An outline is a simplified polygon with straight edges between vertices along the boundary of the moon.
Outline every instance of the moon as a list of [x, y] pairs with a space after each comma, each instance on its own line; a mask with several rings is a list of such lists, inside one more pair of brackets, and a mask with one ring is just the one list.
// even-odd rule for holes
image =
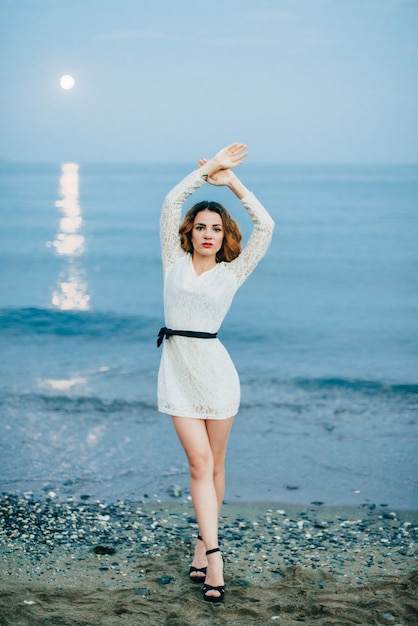
[[70, 75], [62, 75], [60, 79], [60, 84], [61, 88], [65, 90], [69, 90], [73, 88], [75, 84], [75, 79]]

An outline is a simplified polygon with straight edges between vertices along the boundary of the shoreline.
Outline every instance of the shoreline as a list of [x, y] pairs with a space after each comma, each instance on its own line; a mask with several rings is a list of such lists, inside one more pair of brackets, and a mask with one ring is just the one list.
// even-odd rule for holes
[[138, 624], [179, 626], [217, 624], [348, 624], [415, 624], [418, 617], [418, 573], [417, 563], [418, 511], [398, 511], [370, 506], [336, 506], [233, 502], [224, 505], [220, 520], [220, 541], [225, 563], [226, 600], [224, 605], [211, 606], [202, 601], [201, 586], [191, 584], [187, 576], [193, 540], [198, 534], [191, 502], [133, 503], [68, 502], [38, 501], [3, 494], [0, 500], [1, 589], [0, 610], [5, 625], [14, 624], [35, 626], [48, 623], [68, 626], [120, 624], [124, 626]]

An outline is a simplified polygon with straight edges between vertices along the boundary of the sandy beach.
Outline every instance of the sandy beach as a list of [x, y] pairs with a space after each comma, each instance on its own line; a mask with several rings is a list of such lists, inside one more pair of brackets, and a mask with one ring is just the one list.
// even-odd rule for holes
[[209, 605], [202, 600], [201, 587], [190, 583], [187, 576], [193, 539], [197, 534], [196, 520], [190, 502], [135, 503], [67, 502], [41, 501], [4, 495], [1, 501], [1, 582], [0, 625], [37, 626], [43, 624], [66, 626], [138, 625], [165, 626], [259, 624], [372, 625], [377, 624], [410, 625], [418, 623], [418, 579], [416, 549], [418, 513], [395, 511], [374, 505], [331, 508], [315, 503], [309, 506], [239, 503], [226, 504], [222, 512], [220, 535], [225, 564], [226, 597], [224, 605]]

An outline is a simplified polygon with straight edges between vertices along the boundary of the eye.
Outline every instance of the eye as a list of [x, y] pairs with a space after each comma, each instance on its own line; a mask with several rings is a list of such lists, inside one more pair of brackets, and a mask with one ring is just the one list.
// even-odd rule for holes
[[204, 227], [200, 225], [198, 225], [197, 227], [196, 225], [196, 230], [201, 231], [205, 228]]
[[218, 233], [219, 232], [221, 232], [221, 228], [220, 227], [216, 227], [215, 226], [214, 231]]

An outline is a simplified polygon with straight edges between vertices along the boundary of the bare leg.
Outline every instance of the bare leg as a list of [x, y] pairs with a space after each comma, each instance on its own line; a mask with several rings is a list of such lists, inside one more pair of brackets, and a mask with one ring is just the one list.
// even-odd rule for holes
[[217, 498], [218, 508], [218, 516], [220, 513], [225, 491], [225, 459], [228, 440], [234, 418], [232, 417], [226, 420], [222, 420], [222, 427], [220, 427], [219, 420], [206, 420], [206, 426], [213, 457], [214, 466], [213, 479]]
[[[218, 507], [218, 518], [220, 513], [225, 491], [225, 458], [229, 434], [232, 426], [233, 418], [224, 421], [226, 428], [222, 428], [216, 427], [220, 420], [206, 420], [206, 428], [212, 453], [214, 465], [213, 477]], [[197, 568], [207, 567], [206, 546], [202, 540], [198, 540], [195, 546], [194, 557], [191, 565]], [[204, 579], [205, 575], [202, 573], [194, 573], [194, 577]]]
[[[174, 426], [188, 458], [191, 479], [190, 486], [192, 500], [203, 541], [198, 541], [196, 546], [195, 557], [192, 564], [196, 567], [205, 567], [207, 562], [204, 551], [218, 546], [218, 517], [224, 494], [225, 480], [224, 462], [227, 444], [233, 421], [232, 417], [225, 420], [202, 420], [179, 417], [173, 417]], [[222, 559], [219, 553], [210, 555], [206, 583], [214, 586], [223, 584], [222, 565]], [[218, 592], [214, 591], [207, 594], [217, 596]]]

